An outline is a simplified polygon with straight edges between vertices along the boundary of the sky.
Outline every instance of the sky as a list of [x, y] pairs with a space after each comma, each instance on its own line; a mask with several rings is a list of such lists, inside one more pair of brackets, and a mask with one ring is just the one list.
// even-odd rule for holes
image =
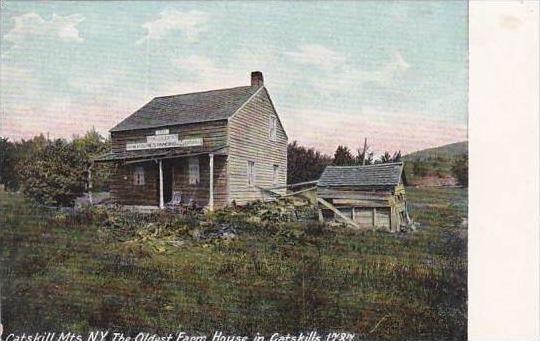
[[51, 137], [70, 137], [74, 134], [81, 134], [93, 127], [103, 134], [154, 97], [246, 85], [250, 84], [250, 71], [263, 71], [265, 83], [290, 139], [330, 154], [341, 144], [356, 150], [366, 138], [375, 153], [400, 150], [404, 153], [467, 139], [468, 34], [467, 29], [467, 3], [462, 1], [254, 2], [136, 2], [132, 1], [102, 2], [7, 1], [2, 1], [0, 31], [1, 75], [0, 106], [0, 135], [15, 140], [46, 132]]

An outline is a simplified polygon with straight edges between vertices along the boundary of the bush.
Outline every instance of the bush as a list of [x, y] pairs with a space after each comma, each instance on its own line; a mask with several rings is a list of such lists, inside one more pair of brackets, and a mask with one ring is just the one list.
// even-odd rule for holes
[[452, 173], [455, 177], [459, 185], [466, 187], [468, 186], [468, 156], [464, 154], [461, 158], [455, 161], [452, 167]]
[[86, 161], [82, 154], [73, 145], [61, 139], [57, 139], [38, 151], [22, 164], [20, 168], [20, 174], [23, 192], [26, 196], [40, 204], [52, 206], [72, 206], [74, 202], [75, 198], [82, 195], [85, 188], [85, 175], [84, 173]]
[[[40, 204], [51, 206], [72, 206], [76, 197], [81, 196], [87, 188], [87, 171], [94, 156], [103, 154], [110, 150], [110, 141], [106, 140], [95, 130], [91, 130], [81, 137], [75, 137], [69, 142], [63, 139], [50, 140], [41, 135], [37, 136], [32, 139], [15, 142], [11, 142], [3, 138], [0, 141], [0, 183], [4, 184], [7, 190], [16, 191], [20, 189], [27, 197]], [[92, 177], [95, 190], [107, 190], [112, 167], [108, 165], [93, 167]]]
[[413, 166], [413, 174], [416, 176], [422, 177], [427, 175], [428, 171], [428, 168], [426, 163], [422, 161], [414, 161]]

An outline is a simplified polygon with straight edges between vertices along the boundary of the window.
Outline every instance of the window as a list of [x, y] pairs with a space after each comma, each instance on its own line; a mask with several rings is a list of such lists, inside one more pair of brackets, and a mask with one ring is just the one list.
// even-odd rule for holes
[[272, 141], [276, 141], [277, 137], [277, 120], [275, 116], [270, 116], [269, 126], [269, 130], [270, 140]]
[[200, 176], [199, 159], [195, 157], [189, 159], [189, 184], [192, 185], [198, 185], [200, 181]]
[[278, 181], [278, 174], [279, 166], [277, 165], [273, 165], [273, 172], [272, 183], [274, 186], [277, 185]]
[[134, 170], [134, 185], [144, 185], [145, 183], [144, 171], [144, 167], [142, 166], [136, 166]]
[[255, 163], [252, 161], [248, 161], [247, 177], [248, 179], [248, 186], [254, 186], [255, 184]]

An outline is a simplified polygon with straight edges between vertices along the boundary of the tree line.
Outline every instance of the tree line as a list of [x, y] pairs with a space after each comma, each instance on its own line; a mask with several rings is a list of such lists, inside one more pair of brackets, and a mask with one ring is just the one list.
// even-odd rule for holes
[[[69, 140], [60, 138], [50, 139], [41, 134], [31, 139], [12, 142], [0, 136], [0, 183], [8, 191], [20, 191], [28, 197], [41, 204], [53, 206], [70, 206], [74, 204], [75, 199], [88, 191], [88, 171], [92, 158], [110, 152], [112, 143], [93, 129], [82, 136], [74, 136]], [[287, 180], [289, 184], [306, 181], [317, 180], [328, 165], [348, 166], [353, 165], [365, 165], [402, 161], [401, 151], [386, 152], [376, 158], [365, 138], [363, 145], [354, 152], [348, 146], [339, 145], [332, 156], [322, 153], [314, 148], [303, 146], [294, 141], [288, 145], [288, 175]], [[93, 191], [108, 191], [110, 176], [115, 166], [111, 164], [102, 164], [98, 167], [94, 167], [92, 173]], [[461, 185], [467, 185], [468, 164], [466, 157], [456, 161], [452, 170]], [[413, 171], [419, 175], [425, 173], [421, 165], [414, 163]]]
[[314, 149], [299, 145], [297, 141], [294, 141], [288, 145], [288, 184], [306, 181], [316, 180], [320, 177], [326, 166], [331, 165], [343, 166], [366, 165], [381, 163], [397, 162], [401, 161], [401, 151], [391, 153], [387, 151], [376, 159], [373, 152], [370, 149], [366, 138], [362, 147], [357, 149], [355, 155], [348, 146], [343, 145], [339, 145], [336, 149], [333, 156], [322, 153]]

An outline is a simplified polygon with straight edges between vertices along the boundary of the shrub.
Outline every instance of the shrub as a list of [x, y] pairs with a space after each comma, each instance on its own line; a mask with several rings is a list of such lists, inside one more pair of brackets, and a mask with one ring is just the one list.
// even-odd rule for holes
[[466, 187], [468, 186], [468, 157], [467, 155], [463, 155], [462, 157], [455, 161], [452, 167], [452, 172], [455, 177], [459, 185]]
[[[1, 182], [5, 184], [7, 189], [14, 190], [21, 188], [23, 193], [29, 198], [38, 203], [50, 206], [72, 206], [75, 198], [82, 195], [87, 188], [87, 171], [94, 156], [106, 153], [110, 148], [110, 142], [104, 139], [95, 130], [91, 130], [81, 137], [75, 137], [69, 142], [63, 139], [50, 140], [41, 135], [26, 141], [15, 142], [1, 141], [1, 151], [9, 151], [0, 158], [2, 171], [0, 178]], [[107, 190], [112, 166], [106, 165], [94, 168], [92, 176], [95, 190]]]
[[428, 168], [426, 163], [422, 161], [414, 161], [413, 166], [413, 173], [415, 176], [419, 176], [421, 177], [426, 176], [428, 172]]
[[85, 175], [84, 173], [86, 160], [80, 152], [73, 145], [61, 139], [57, 139], [36, 152], [32, 157], [24, 161], [20, 168], [20, 175], [23, 192], [26, 196], [40, 204], [55, 206], [72, 206], [76, 197], [81, 196], [85, 188]]

